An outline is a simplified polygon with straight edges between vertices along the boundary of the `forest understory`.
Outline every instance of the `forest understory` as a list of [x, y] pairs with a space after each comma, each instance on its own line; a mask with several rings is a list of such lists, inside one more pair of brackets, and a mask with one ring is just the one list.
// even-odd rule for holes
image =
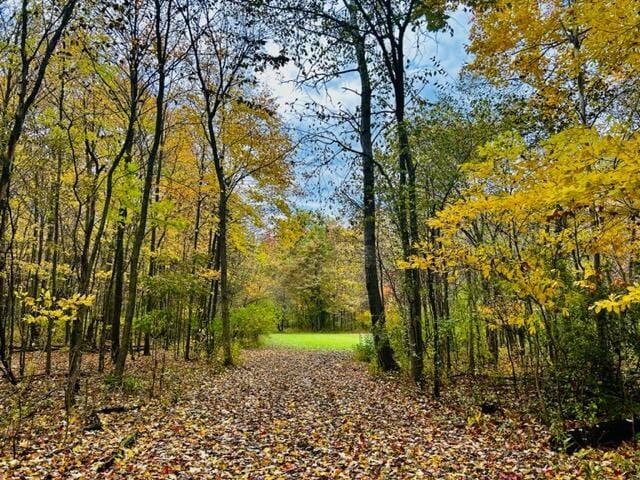
[[[555, 452], [549, 446], [550, 432], [537, 421], [528, 395], [515, 396], [512, 388], [459, 376], [455, 388], [447, 388], [439, 401], [414, 390], [399, 376], [372, 374], [365, 364], [356, 363], [349, 352], [337, 352], [267, 348], [243, 351], [240, 364], [223, 370], [202, 362], [173, 359], [173, 354], [155, 353], [151, 356], [134, 356], [122, 387], [111, 387], [109, 375], [96, 374], [97, 355], [85, 354], [86, 367], [76, 408], [71, 418], [64, 415], [65, 355], [55, 352], [53, 378], [37, 375], [15, 387], [3, 382], [0, 392], [0, 418], [9, 420], [2, 426], [1, 479], [88, 478], [245, 478], [249, 479], [306, 478], [410, 479], [415, 478], [498, 479], [577, 478], [640, 478], [640, 455], [630, 443], [615, 450], [583, 450], [572, 456]], [[480, 398], [498, 398], [499, 412], [485, 416], [477, 407]]]

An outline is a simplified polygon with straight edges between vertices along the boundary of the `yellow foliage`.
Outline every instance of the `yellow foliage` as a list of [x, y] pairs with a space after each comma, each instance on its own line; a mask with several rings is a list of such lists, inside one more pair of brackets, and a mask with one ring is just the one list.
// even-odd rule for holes
[[499, 85], [505, 85], [514, 78], [518, 78], [539, 94], [529, 97], [541, 109], [575, 111], [573, 103], [577, 79], [581, 75], [581, 84], [585, 95], [597, 94], [604, 84], [611, 88], [620, 88], [640, 75], [640, 51], [637, 47], [638, 29], [637, 2], [630, 0], [582, 0], [567, 2], [556, 0], [498, 0], [489, 3], [483, 2], [475, 10], [475, 20], [471, 32], [470, 52], [474, 54], [472, 69], [485, 75]]
[[627, 287], [627, 293], [620, 295], [610, 294], [608, 298], [604, 300], [596, 301], [593, 307], [596, 313], [604, 310], [618, 314], [623, 312], [633, 305], [640, 303], [640, 285], [636, 283]]
[[[513, 133], [503, 135], [480, 149], [481, 162], [465, 165], [469, 185], [458, 201], [447, 207], [428, 223], [441, 231], [442, 250], [436, 252], [425, 249], [424, 257], [413, 265], [423, 268], [437, 263], [431, 256], [439, 256], [448, 270], [468, 268], [479, 272], [483, 277], [496, 279], [515, 301], [530, 301], [544, 311], [566, 315], [566, 294], [575, 286], [593, 294], [597, 289], [610, 288], [603, 284], [603, 268], [614, 278], [626, 279], [625, 265], [635, 257], [640, 246], [637, 238], [635, 218], [640, 210], [640, 143], [638, 135], [614, 131], [603, 135], [593, 128], [571, 128], [553, 135], [538, 148], [526, 148], [523, 140]], [[593, 308], [619, 313], [638, 301], [640, 295], [635, 287], [629, 287], [627, 293], [596, 302]], [[499, 316], [509, 323], [527, 324], [512, 312], [503, 312]], [[602, 257], [599, 268], [593, 263], [596, 253]], [[485, 232], [479, 236], [470, 236], [471, 232]], [[526, 325], [533, 332], [538, 326]]]
[[68, 298], [54, 298], [49, 290], [43, 290], [37, 298], [30, 297], [24, 290], [19, 290], [15, 292], [16, 298], [27, 312], [23, 316], [23, 320], [27, 323], [45, 323], [50, 320], [71, 321], [77, 318], [79, 309], [83, 307], [90, 308], [93, 304], [95, 300], [95, 295], [81, 295], [77, 293]]

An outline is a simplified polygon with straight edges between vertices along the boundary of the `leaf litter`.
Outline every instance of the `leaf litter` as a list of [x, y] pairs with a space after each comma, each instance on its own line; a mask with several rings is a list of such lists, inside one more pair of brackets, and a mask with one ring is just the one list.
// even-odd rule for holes
[[[474, 412], [463, 396], [449, 392], [439, 402], [410, 388], [403, 379], [370, 374], [365, 365], [355, 363], [348, 353], [278, 349], [245, 350], [242, 364], [219, 372], [198, 362], [171, 361], [160, 394], [145, 400], [146, 384], [137, 395], [109, 390], [90, 391], [89, 384], [100, 383], [87, 378], [84, 404], [73, 417], [65, 418], [59, 391], [47, 399], [49, 408], [32, 416], [14, 439], [16, 456], [5, 440], [0, 461], [0, 479], [118, 478], [216, 479], [408, 479], [419, 478], [456, 479], [489, 479], [588, 478], [639, 478], [640, 454], [632, 445], [610, 452], [588, 450], [571, 458], [548, 449], [549, 432], [528, 414], [507, 406], [501, 414], [489, 416]], [[91, 413], [99, 416], [100, 429], [84, 429]], [[148, 373], [150, 359], [139, 356], [135, 368]], [[12, 430], [8, 427], [4, 434], [8, 441]]]

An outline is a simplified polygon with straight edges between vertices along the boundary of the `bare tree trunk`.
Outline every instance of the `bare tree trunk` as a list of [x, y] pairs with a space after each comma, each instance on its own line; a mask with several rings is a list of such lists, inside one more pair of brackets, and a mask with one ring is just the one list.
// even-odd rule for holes
[[[57, 277], [59, 241], [60, 191], [61, 186], [62, 164], [62, 151], [57, 151], [57, 160], [56, 179], [54, 189], [53, 224], [53, 240], [51, 265], [51, 294], [54, 299], [58, 297]], [[51, 354], [54, 319], [50, 317], [47, 322], [46, 345], [46, 362], [45, 371], [48, 376], [51, 372]], [[61, 90], [59, 102], [59, 121], [62, 121], [64, 94], [64, 80], [61, 80]]]
[[[151, 230], [150, 247], [150, 255], [148, 275], [150, 278], [156, 275], [156, 262], [155, 255], [157, 239], [157, 227], [154, 223]], [[158, 164], [156, 172], [154, 202], [160, 202], [160, 183], [163, 159], [162, 150], [161, 150], [158, 157]], [[144, 340], [143, 355], [148, 356], [150, 355], [150, 325], [144, 335]], [[146, 310], [148, 314], [152, 313], [155, 307], [152, 293], [150, 291], [147, 301]]]
[[[363, 174], [363, 220], [365, 280], [371, 317], [372, 332], [378, 365], [382, 371], [392, 371], [400, 369], [393, 357], [393, 351], [388, 338], [385, 326], [385, 311], [379, 286], [377, 263], [375, 180], [371, 123], [372, 107], [371, 109], [372, 90], [365, 50], [365, 39], [357, 30], [357, 24], [352, 35], [355, 47], [358, 70], [361, 84], [360, 103], [360, 130], [359, 134], [362, 153], [361, 154]], [[355, 11], [351, 19], [357, 23]]]
[[[199, 233], [201, 217], [202, 198], [200, 196], [200, 191], [198, 191], [198, 198], [196, 208], [196, 214], [193, 238], [192, 264], [191, 273], [195, 275], [196, 263], [195, 265], [197, 251], [199, 240]], [[187, 324], [187, 329], [184, 359], [188, 361], [190, 358], [191, 332], [191, 323], [193, 320], [192, 315], [194, 299], [193, 293], [191, 294], [189, 300], [189, 316]]]
[[[207, 327], [210, 331], [210, 337], [207, 345], [208, 355], [212, 354], [215, 346], [214, 323], [217, 309], [219, 294], [219, 279], [212, 279], [211, 283], [207, 306]], [[217, 232], [213, 237], [210, 248], [210, 267], [219, 272], [220, 270], [220, 260], [219, 237]]]
[[[400, 190], [399, 220], [401, 240], [404, 258], [408, 260], [412, 255], [416, 254], [415, 246], [419, 240], [416, 207], [415, 171], [411, 154], [408, 136], [404, 122], [404, 79], [395, 87], [396, 93], [396, 117], [398, 133], [400, 180]], [[414, 268], [405, 269], [405, 289], [408, 305], [408, 319], [407, 323], [411, 377], [419, 388], [423, 388], [424, 384], [423, 371], [423, 354], [424, 348], [422, 334], [421, 311], [420, 276], [419, 271]]]
[[[2, 375], [12, 384], [17, 384], [17, 380], [11, 368], [11, 358], [8, 353], [9, 353], [6, 336], [6, 324], [5, 319], [10, 316], [9, 308], [5, 308], [5, 305], [8, 306], [8, 302], [2, 302], [2, 306], [0, 308], [0, 366], [2, 369]], [[4, 278], [0, 278], [0, 301], [5, 298], [4, 292], [5, 286]]]
[[[111, 358], [114, 363], [119, 353], [120, 343], [120, 326], [122, 310], [122, 306], [124, 299], [124, 247], [125, 223], [127, 215], [127, 209], [122, 206], [119, 210], [115, 243], [114, 262], [112, 276], [113, 291], [112, 304], [110, 311], [111, 317]], [[131, 159], [131, 152], [129, 152], [125, 159], [125, 169]]]
[[220, 299], [222, 330], [223, 362], [224, 365], [232, 365], [233, 361], [232, 356], [230, 322], [230, 295], [228, 283], [227, 233], [227, 222], [228, 218], [227, 203], [227, 196], [226, 191], [220, 191], [219, 202], [219, 228], [218, 235], [220, 262]]
[[438, 305], [436, 289], [436, 274], [430, 268], [427, 272], [427, 293], [433, 321], [433, 365], [434, 369], [433, 390], [433, 396], [439, 399], [441, 386], [441, 367], [442, 363], [441, 354], [440, 327], [441, 313]]

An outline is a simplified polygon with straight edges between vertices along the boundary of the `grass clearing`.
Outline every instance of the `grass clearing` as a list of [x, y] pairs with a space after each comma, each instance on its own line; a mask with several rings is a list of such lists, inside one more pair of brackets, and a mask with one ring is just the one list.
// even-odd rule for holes
[[329, 350], [347, 350], [355, 348], [360, 341], [360, 336], [367, 334], [355, 333], [275, 333], [266, 337], [265, 342], [267, 346], [300, 349]]

